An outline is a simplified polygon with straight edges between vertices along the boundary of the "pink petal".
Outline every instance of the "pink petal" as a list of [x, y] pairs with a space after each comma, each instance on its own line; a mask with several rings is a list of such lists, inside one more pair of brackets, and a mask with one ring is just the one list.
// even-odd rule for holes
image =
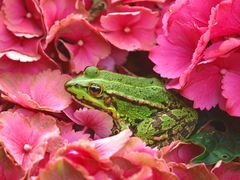
[[31, 168], [34, 164], [43, 158], [47, 147], [47, 142], [49, 138], [54, 137], [59, 135], [59, 131], [55, 123], [55, 119], [51, 116], [47, 116], [41, 113], [37, 113], [31, 116], [23, 116], [22, 114], [15, 112], [16, 113], [10, 112], [2, 112], [0, 115], [0, 120], [2, 124], [0, 131], [0, 138], [4, 145], [6, 149], [13, 157], [18, 164], [22, 166], [22, 168], [27, 169]]
[[5, 56], [4, 55], [1, 59], [0, 57], [0, 73], [9, 72], [19, 73], [23, 73], [36, 74], [44, 70], [51, 69], [55, 69], [58, 67], [48, 59], [44, 57], [43, 57], [37, 61], [31, 62], [25, 62], [15, 61], [10, 59]]
[[24, 36], [28, 38], [31, 37], [38, 37], [44, 34], [43, 33], [41, 18], [40, 10], [38, 7], [36, 2], [32, 0], [4, 0], [3, 3], [2, 9], [4, 13], [5, 21], [4, 21], [8, 29], [17, 36]]
[[222, 87], [223, 91], [222, 92], [223, 96], [227, 99], [225, 107], [225, 109], [230, 115], [235, 116], [240, 116], [240, 108], [239, 110], [240, 102], [240, 95], [239, 97], [240, 89], [240, 85], [239, 87], [240, 81], [240, 74], [229, 71], [226, 71], [223, 77], [222, 83]]
[[40, 7], [42, 11], [46, 26], [48, 29], [49, 30], [53, 24], [57, 21], [62, 19], [73, 13], [77, 13], [77, 7], [76, 0], [40, 0]]
[[221, 162], [221, 164], [216, 167], [213, 168], [212, 171], [219, 179], [220, 180], [228, 180], [233, 179], [231, 180], [238, 179], [240, 176], [240, 164], [239, 162], [235, 162], [225, 163]]
[[200, 154], [203, 150], [202, 148], [196, 145], [190, 144], [178, 143], [177, 146], [172, 147], [174, 148], [169, 148], [162, 158], [167, 162], [185, 163], [187, 164], [190, 163], [190, 160]]
[[226, 40], [221, 40], [213, 43], [212, 45], [207, 48], [206, 49], [204, 53], [204, 59], [208, 60], [209, 59], [215, 58], [221, 56], [223, 56], [230, 52], [236, 48], [238, 48], [240, 45], [240, 39], [238, 38], [230, 38]]
[[103, 34], [104, 37], [115, 46], [123, 50], [132, 51], [136, 50], [141, 48], [141, 45], [139, 41], [131, 34], [125, 34], [124, 32], [120, 31], [116, 31], [114, 32], [107, 32]]
[[[114, 154], [118, 152], [128, 141], [131, 135], [132, 135], [131, 131], [127, 129], [114, 136], [113, 136], [106, 138], [93, 141], [94, 142], [96, 151], [99, 153], [102, 159], [109, 158]], [[111, 143], [113, 142], [119, 142], [117, 143]]]
[[188, 80], [184, 87], [181, 90], [181, 95], [182, 95], [187, 98], [194, 101], [194, 107], [196, 108], [200, 108], [201, 110], [205, 109], [205, 108], [209, 110], [210, 109], [218, 104], [221, 96], [221, 80], [222, 78], [220, 74], [220, 70], [218, 66], [209, 64], [205, 64], [207, 65], [200, 65], [195, 68], [190, 74], [186, 75], [188, 78]]
[[4, 151], [3, 147], [1, 147], [0, 150], [0, 177], [5, 180], [11, 179], [12, 180], [17, 180], [23, 178], [24, 174], [24, 172], [21, 168], [20, 166], [17, 166], [12, 162]]
[[49, 70], [35, 75], [27, 74], [8, 73], [4, 73], [0, 75], [0, 89], [5, 93], [2, 96], [10, 101], [17, 103], [25, 107], [35, 109], [39, 109], [54, 112], [59, 112], [67, 107], [71, 102], [71, 96], [65, 91], [64, 87], [64, 83], [69, 79], [69, 75], [61, 75], [58, 70], [52, 71]]
[[5, 25], [3, 23], [3, 15], [0, 11], [0, 57], [4, 55], [7, 55], [10, 59], [22, 61], [34, 61], [39, 59], [40, 57], [38, 53], [38, 48], [40, 41], [40, 39], [34, 38], [29, 39], [22, 37], [17, 37], [13, 35], [10, 31], [6, 29]]
[[150, 51], [149, 58], [153, 61], [155, 65], [154, 70], [158, 73], [162, 75], [160, 76], [171, 78], [176, 78], [180, 76], [188, 67], [191, 63], [192, 57], [195, 49], [196, 49], [198, 41], [202, 33], [197, 29], [188, 25], [177, 23], [173, 23], [169, 32], [169, 36], [160, 35], [157, 40], [158, 41], [158, 45]]
[[216, 176], [208, 170], [206, 166], [204, 164], [188, 165], [172, 163], [171, 162], [170, 166], [175, 174], [177, 175], [179, 179], [190, 180], [194, 179], [195, 180], [201, 180], [205, 179], [212, 180], [216, 180]]
[[216, 9], [216, 14], [213, 18], [213, 25], [211, 28], [211, 38], [216, 38], [222, 36], [228, 36], [236, 34], [238, 34], [240, 29], [240, 22], [235, 18], [236, 16], [240, 17], [238, 13], [239, 12], [234, 12], [232, 8], [233, 6], [231, 1], [224, 1], [218, 5]]
[[106, 137], [112, 134], [112, 132], [111, 130], [113, 126], [113, 120], [111, 116], [104, 112], [98, 110], [90, 109], [81, 109], [77, 111], [74, 114], [75, 119], [73, 119], [74, 122], [80, 125], [85, 126], [92, 130], [96, 133], [97, 136], [102, 137], [100, 138]]
[[111, 54], [107, 57], [104, 59], [100, 60], [99, 64], [98, 62], [98, 67], [100, 67], [100, 69], [104, 69], [108, 70], [113, 71], [115, 70], [115, 66], [118, 65], [123, 65], [127, 60], [127, 58], [128, 52], [117, 48], [113, 46], [112, 46], [111, 50]]
[[[100, 22], [101, 20], [101, 24], [106, 30], [111, 31], [117, 31], [121, 30], [126, 26], [128, 26], [137, 23], [141, 17], [139, 11], [135, 11], [137, 12], [125, 12], [113, 13], [109, 13], [105, 16], [102, 16]], [[125, 20], [127, 19], [128, 21]]]
[[89, 135], [88, 134], [84, 134], [84, 132], [80, 131], [74, 131], [73, 127], [73, 123], [67, 123], [60, 121], [59, 121], [57, 125], [60, 130], [60, 133], [63, 139], [69, 143], [80, 140], [81, 139], [89, 140], [87, 139], [89, 139]]
[[53, 162], [49, 163], [46, 168], [40, 170], [39, 177], [41, 179], [47, 180], [60, 179], [69, 179], [74, 180], [87, 179], [91, 179], [91, 177], [88, 173], [85, 168], [80, 165], [78, 165], [71, 163], [72, 162], [64, 158], [59, 158]]

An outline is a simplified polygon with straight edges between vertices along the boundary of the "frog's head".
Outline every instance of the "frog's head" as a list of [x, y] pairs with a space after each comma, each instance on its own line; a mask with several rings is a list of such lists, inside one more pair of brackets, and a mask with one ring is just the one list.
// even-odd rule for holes
[[92, 67], [87, 67], [83, 73], [77, 77], [69, 81], [65, 84], [65, 89], [75, 97], [75, 99], [85, 106], [92, 108], [104, 110], [105, 112], [109, 113], [114, 117], [118, 117], [117, 112], [111, 97], [109, 94], [107, 94], [103, 87], [103, 84], [106, 83], [106, 79], [103, 79], [100, 74], [103, 73], [95, 67], [91, 66]]

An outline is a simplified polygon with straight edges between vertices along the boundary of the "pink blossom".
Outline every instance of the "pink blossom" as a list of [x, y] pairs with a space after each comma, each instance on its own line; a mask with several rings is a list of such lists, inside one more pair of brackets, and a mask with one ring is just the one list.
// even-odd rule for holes
[[37, 113], [31, 116], [24, 116], [23, 114], [15, 112], [2, 112], [0, 115], [1, 128], [0, 129], [0, 138], [3, 143], [4, 147], [7, 151], [14, 159], [17, 163], [19, 165], [25, 170], [31, 168], [33, 164], [37, 162], [43, 158], [48, 144], [48, 139], [55, 136], [59, 136], [59, 131], [55, 123], [55, 119], [53, 117], [45, 115], [41, 113]]
[[8, 30], [9, 30], [16, 36], [21, 37], [23, 36], [27, 38], [38, 37], [43, 35], [44, 31], [42, 21], [42, 17], [41, 12], [37, 3], [33, 0], [3, 0], [2, 11], [3, 9], [4, 17], [4, 22], [6, 25]]
[[64, 83], [69, 79], [69, 75], [61, 75], [58, 70], [53, 71], [49, 70], [33, 75], [29, 74], [17, 73], [4, 73], [0, 74], [0, 90], [3, 92], [2, 97], [10, 101], [21, 105], [28, 108], [36, 109], [54, 112], [59, 112], [68, 106], [71, 102], [71, 98], [69, 94], [64, 90]]
[[154, 29], [156, 25], [157, 21], [157, 13], [153, 12], [146, 8], [140, 7], [135, 7], [123, 6], [113, 12], [111, 12], [106, 15], [101, 17], [101, 24], [104, 29], [102, 33], [105, 38], [115, 46], [121, 49], [130, 51], [137, 50], [148, 50], [152, 48], [155, 42], [156, 35], [155, 34]]
[[[97, 65], [100, 59], [106, 58], [110, 53], [110, 46], [97, 30], [90, 24], [80, 15], [71, 15], [69, 16], [53, 26], [51, 30], [47, 39], [47, 43], [49, 43], [53, 40], [59, 56], [59, 58], [65, 61], [70, 60], [70, 67], [73, 72], [79, 72], [83, 70], [88, 66], [92, 66]], [[63, 46], [68, 53], [64, 53], [60, 46]]]
[[[87, 171], [89, 175], [88, 177], [111, 179], [127, 179], [125, 178], [139, 179], [154, 177], [169, 179], [177, 179], [177, 177], [172, 173], [163, 159], [158, 159], [157, 156], [151, 154], [144, 150], [144, 148], [141, 144], [139, 138], [130, 138], [131, 133], [129, 130], [125, 130], [117, 135], [97, 140], [91, 142], [87, 141], [83, 141], [75, 142], [66, 146], [62, 148], [57, 152], [56, 159], [63, 157], [63, 158], [68, 160], [74, 166], [80, 166]], [[48, 166], [54, 163], [54, 158], [51, 164], [51, 161]], [[145, 147], [146, 150], [150, 147]], [[113, 144], [112, 142], [119, 142]]]

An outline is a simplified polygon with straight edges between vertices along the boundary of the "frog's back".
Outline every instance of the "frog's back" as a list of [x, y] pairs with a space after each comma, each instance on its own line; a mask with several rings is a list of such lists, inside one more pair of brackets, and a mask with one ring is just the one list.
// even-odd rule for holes
[[129, 100], [155, 107], [161, 109], [175, 108], [179, 108], [182, 106], [187, 106], [182, 98], [176, 95], [170, 91], [165, 89], [164, 85], [161, 81], [156, 78], [152, 78], [136, 77], [126, 75], [122, 75], [102, 70], [100, 74], [96, 80], [95, 78], [96, 83], [100, 83], [103, 87], [105, 92], [116, 95], [116, 96], [125, 97], [126, 94], [128, 95], [127, 97]]

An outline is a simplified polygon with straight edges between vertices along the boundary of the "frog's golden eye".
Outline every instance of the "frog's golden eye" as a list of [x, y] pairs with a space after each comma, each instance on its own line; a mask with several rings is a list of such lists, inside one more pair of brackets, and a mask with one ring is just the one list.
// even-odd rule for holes
[[100, 85], [93, 83], [89, 85], [88, 90], [91, 95], [96, 97], [100, 97], [102, 93], [102, 87]]

